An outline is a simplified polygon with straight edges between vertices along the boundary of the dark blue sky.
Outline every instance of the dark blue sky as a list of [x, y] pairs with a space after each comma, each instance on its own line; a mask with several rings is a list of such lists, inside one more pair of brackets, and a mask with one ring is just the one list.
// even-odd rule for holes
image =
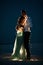
[[33, 26], [32, 27], [32, 32], [31, 39], [31, 43], [43, 43], [43, 14], [42, 16], [43, 12], [43, 1], [41, 0], [0, 0], [0, 44], [4, 44], [4, 43], [8, 44], [9, 42], [9, 44], [14, 42], [16, 31], [15, 33], [15, 28], [17, 21], [18, 17], [20, 16], [21, 12], [22, 9], [26, 10], [26, 11], [29, 17], [30, 16], [31, 17]]
[[[31, 37], [31, 42], [32, 46], [31, 50], [32, 54], [31, 52], [32, 55], [37, 55], [43, 57], [43, 51], [42, 53], [43, 49], [43, 0], [0, 0], [0, 44], [4, 44], [6, 45], [5, 46], [1, 45], [3, 46], [0, 45], [0, 51], [1, 49], [0, 53], [5, 53], [9, 52], [7, 53], [12, 52], [14, 42], [15, 38], [16, 34], [15, 36], [16, 33], [15, 28], [17, 21], [18, 17], [20, 16], [21, 12], [22, 9], [26, 10], [28, 16], [30, 16], [32, 20], [32, 30], [31, 34], [32, 32]], [[12, 46], [9, 45], [10, 43], [11, 45]], [[6, 46], [7, 45], [8, 43], [8, 46]]]

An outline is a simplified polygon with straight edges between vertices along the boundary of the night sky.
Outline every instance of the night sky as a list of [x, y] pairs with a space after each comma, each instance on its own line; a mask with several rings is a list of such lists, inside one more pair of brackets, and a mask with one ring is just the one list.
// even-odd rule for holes
[[[43, 55], [41, 54], [43, 49], [43, 0], [0, 0], [0, 44], [14, 44], [15, 36], [16, 36], [15, 34], [16, 34], [15, 27], [16, 25], [18, 17], [21, 15], [21, 11], [22, 9], [26, 10], [28, 16], [30, 16], [32, 21], [31, 22], [32, 22], [32, 28], [31, 29], [33, 31], [31, 32], [31, 43], [33, 47], [32, 50], [33, 50], [33, 54], [34, 54], [34, 51], [36, 51], [35, 53], [37, 54], [36, 52], [41, 52], [38, 54]], [[37, 51], [35, 46], [37, 46], [38, 49], [38, 51]], [[37, 44], [39, 45], [37, 46]], [[35, 50], [34, 49], [35, 49]], [[39, 50], [40, 50], [40, 51]]]

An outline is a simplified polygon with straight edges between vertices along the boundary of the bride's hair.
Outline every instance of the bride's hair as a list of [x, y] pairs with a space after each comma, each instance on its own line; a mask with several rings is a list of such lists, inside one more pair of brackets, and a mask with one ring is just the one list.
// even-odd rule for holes
[[21, 16], [21, 17], [18, 22], [21, 26], [24, 22], [25, 17]]

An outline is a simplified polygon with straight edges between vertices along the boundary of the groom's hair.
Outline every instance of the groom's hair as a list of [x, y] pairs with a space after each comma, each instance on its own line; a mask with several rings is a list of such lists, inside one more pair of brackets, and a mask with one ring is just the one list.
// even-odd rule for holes
[[26, 11], [24, 10], [22, 10], [22, 14], [26, 15]]

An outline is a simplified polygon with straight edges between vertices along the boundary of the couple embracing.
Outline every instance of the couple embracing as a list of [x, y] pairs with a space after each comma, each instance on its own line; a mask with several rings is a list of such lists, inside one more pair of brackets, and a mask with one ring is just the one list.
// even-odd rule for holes
[[28, 20], [28, 15], [27, 17], [26, 11], [22, 10], [21, 15], [18, 19], [18, 21], [16, 26], [16, 30], [17, 34], [16, 32], [16, 38], [15, 39], [13, 51], [12, 56], [15, 60], [15, 58], [20, 59], [29, 59], [29, 61], [31, 56], [29, 55], [31, 55], [30, 52], [30, 44], [29, 46], [30, 42], [30, 36], [31, 32], [30, 27], [31, 29], [30, 22]]

